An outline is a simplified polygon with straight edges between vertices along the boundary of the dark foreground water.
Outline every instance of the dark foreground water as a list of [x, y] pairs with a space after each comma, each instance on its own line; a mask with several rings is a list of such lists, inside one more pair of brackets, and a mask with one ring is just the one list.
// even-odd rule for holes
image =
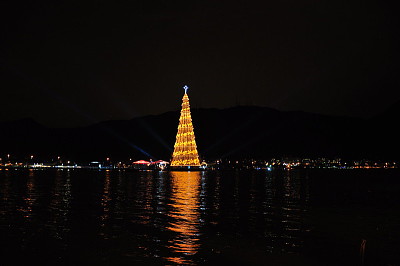
[[264, 172], [259, 171], [193, 172], [148, 172], [69, 170], [0, 170], [0, 265], [110, 265], [171, 264], [286, 265], [400, 265], [400, 170], [309, 170]]

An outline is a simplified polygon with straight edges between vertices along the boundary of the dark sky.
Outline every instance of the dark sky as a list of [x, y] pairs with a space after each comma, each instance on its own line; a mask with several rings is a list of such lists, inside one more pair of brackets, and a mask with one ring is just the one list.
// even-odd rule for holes
[[0, 86], [1, 90], [0, 121], [29, 117], [49, 126], [65, 127], [90, 124], [98, 121], [114, 119], [129, 119], [139, 115], [156, 114], [179, 109], [184, 85], [188, 84], [192, 107], [219, 108], [248, 104], [272, 107], [281, 110], [301, 110], [327, 114], [370, 117], [381, 112], [400, 99], [398, 74], [399, 48], [398, 18], [394, 8], [384, 1], [369, 2], [363, 1], [215, 1], [93, 1], [4, 1], [0, 3], [1, 30], [0, 43]]

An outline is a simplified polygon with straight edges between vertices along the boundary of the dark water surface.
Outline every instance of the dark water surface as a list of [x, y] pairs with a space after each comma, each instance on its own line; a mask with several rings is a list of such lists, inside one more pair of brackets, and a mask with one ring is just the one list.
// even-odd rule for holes
[[0, 170], [0, 244], [1, 252], [0, 265], [114, 265], [169, 264], [294, 265], [400, 265], [400, 170], [299, 170], [293, 171], [153, 172], [69, 170], [4, 170]]

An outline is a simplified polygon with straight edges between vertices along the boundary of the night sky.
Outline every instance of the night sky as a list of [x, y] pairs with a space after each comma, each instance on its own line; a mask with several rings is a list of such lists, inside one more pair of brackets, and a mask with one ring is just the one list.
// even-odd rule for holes
[[369, 2], [365, 1], [180, 1], [81, 1], [4, 1], [0, 2], [0, 86], [1, 90], [0, 121], [30, 117], [47, 126], [60, 127], [80, 126], [111, 119], [130, 119], [141, 115], [156, 114], [180, 109], [183, 86], [188, 84], [192, 108], [224, 108], [240, 104], [266, 106], [282, 110], [299, 110], [332, 115], [343, 115], [368, 118], [378, 114], [400, 99], [399, 78], [399, 41], [397, 10], [384, 1]]

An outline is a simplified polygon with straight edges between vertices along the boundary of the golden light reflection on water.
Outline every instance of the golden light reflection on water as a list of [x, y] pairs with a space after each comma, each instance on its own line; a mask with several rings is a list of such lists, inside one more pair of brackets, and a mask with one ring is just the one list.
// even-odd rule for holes
[[170, 244], [168, 248], [171, 249], [176, 256], [166, 258], [171, 262], [180, 264], [191, 263], [186, 257], [196, 254], [200, 246], [199, 241], [199, 221], [200, 217], [199, 208], [200, 183], [201, 177], [200, 172], [171, 172], [172, 184], [171, 203], [169, 204], [172, 210], [168, 215], [172, 220], [167, 228], [177, 234], [169, 243]]

